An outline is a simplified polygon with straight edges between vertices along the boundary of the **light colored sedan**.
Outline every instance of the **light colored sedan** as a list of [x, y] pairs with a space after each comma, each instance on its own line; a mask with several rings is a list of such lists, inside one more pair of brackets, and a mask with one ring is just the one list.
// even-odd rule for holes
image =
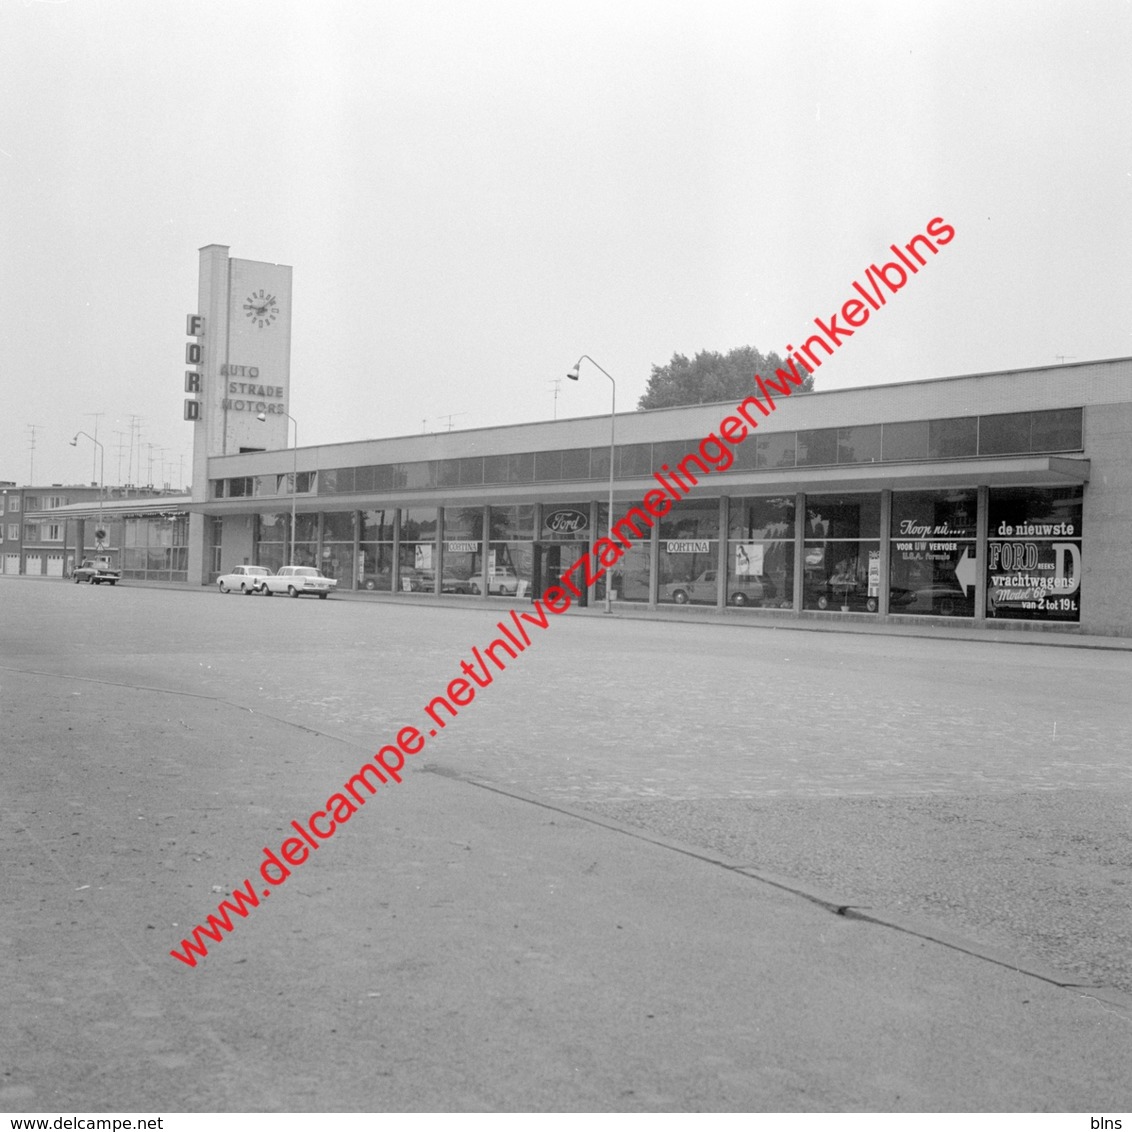
[[240, 565], [233, 568], [232, 572], [217, 578], [218, 587], [221, 593], [228, 593], [234, 591], [250, 595], [258, 592], [263, 579], [271, 575], [271, 571], [267, 567], [251, 565]]
[[259, 591], [268, 596], [285, 593], [294, 598], [304, 594], [313, 594], [324, 600], [337, 585], [337, 580], [324, 577], [315, 567], [297, 566], [284, 566], [275, 574], [259, 580]]

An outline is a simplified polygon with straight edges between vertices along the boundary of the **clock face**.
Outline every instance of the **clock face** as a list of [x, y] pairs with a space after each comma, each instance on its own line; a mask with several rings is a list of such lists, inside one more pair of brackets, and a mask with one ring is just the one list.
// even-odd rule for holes
[[250, 293], [243, 305], [246, 317], [255, 325], [261, 328], [270, 326], [276, 319], [279, 313], [276, 297], [263, 289]]

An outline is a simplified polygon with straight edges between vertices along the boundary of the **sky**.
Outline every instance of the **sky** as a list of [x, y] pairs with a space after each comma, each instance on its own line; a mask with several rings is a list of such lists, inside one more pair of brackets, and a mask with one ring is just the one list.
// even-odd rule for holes
[[1132, 355], [1132, 66], [1132, 4], [1125, 0], [742, 2], [398, 2], [326, 0], [0, 0], [0, 392], [0, 480], [75, 483], [99, 478], [87, 430], [104, 443], [107, 482], [171, 482], [189, 474], [192, 426], [182, 420], [185, 318], [196, 306], [199, 247], [225, 243], [233, 256], [294, 266], [291, 407], [304, 445], [608, 413], [611, 387], [586, 363], [578, 383], [560, 381], [583, 353], [615, 377], [619, 409], [634, 410], [652, 368], [680, 355], [747, 345], [783, 352], [842, 306], [866, 267], [943, 216], [956, 238], [816, 373], [818, 391]]

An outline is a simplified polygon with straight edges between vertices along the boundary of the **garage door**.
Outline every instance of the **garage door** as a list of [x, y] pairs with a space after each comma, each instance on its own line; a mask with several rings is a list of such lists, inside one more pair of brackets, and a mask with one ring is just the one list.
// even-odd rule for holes
[[62, 554], [48, 554], [47, 559], [47, 575], [51, 577], [63, 577], [64, 569], [64, 558]]
[[4, 572], [7, 574], [19, 574], [19, 555], [5, 555], [4, 562]]
[[42, 574], [43, 570], [42, 556], [39, 554], [27, 554], [25, 557], [25, 574], [31, 576], [37, 576]]

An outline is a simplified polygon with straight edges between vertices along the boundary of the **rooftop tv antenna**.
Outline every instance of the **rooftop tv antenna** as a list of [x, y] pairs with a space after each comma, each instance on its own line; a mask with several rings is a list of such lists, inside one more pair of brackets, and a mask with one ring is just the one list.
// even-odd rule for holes
[[554, 419], [557, 420], [557, 402], [561, 386], [562, 378], [554, 378], [549, 380], [549, 384], [553, 385], [554, 413]]
[[29, 444], [29, 485], [34, 485], [34, 453], [36, 445], [37, 431], [43, 430], [44, 426], [36, 424], [30, 424], [26, 426], [30, 433]]

